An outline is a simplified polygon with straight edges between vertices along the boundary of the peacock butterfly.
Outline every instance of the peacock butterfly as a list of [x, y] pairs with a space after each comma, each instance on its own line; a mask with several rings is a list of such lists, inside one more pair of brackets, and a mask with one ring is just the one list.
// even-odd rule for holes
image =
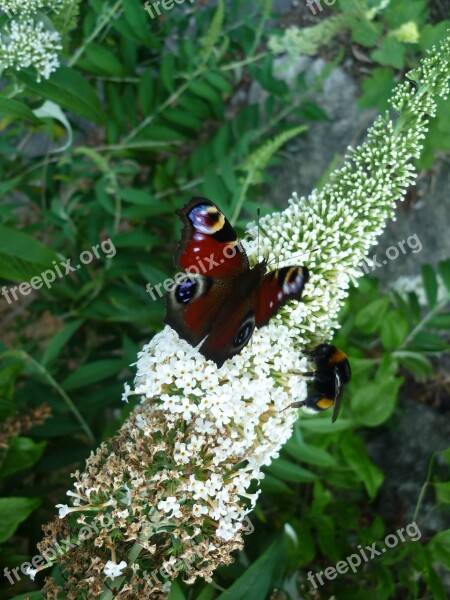
[[294, 403], [290, 405], [291, 407], [302, 408], [309, 412], [320, 412], [334, 405], [332, 420], [333, 423], [337, 418], [341, 407], [344, 387], [351, 379], [351, 371], [349, 361], [345, 353], [334, 346], [329, 344], [321, 344], [308, 353], [315, 365], [314, 371], [302, 373], [303, 376], [312, 377], [312, 381], [308, 387], [308, 394], [306, 400]]
[[195, 197], [181, 209], [176, 211], [183, 223], [182, 237], [174, 256], [175, 264], [186, 272], [177, 274], [174, 284], [167, 293], [165, 322], [177, 331], [178, 335], [195, 347], [200, 345], [199, 350], [204, 357], [214, 361], [219, 368], [229, 358], [239, 353], [248, 343], [256, 326], [260, 328], [268, 323], [270, 319], [287, 300], [301, 298], [304, 287], [310, 276], [307, 267], [295, 266], [284, 267], [267, 273], [267, 260], [262, 261], [250, 269], [246, 253], [229, 221], [214, 203], [204, 198]]

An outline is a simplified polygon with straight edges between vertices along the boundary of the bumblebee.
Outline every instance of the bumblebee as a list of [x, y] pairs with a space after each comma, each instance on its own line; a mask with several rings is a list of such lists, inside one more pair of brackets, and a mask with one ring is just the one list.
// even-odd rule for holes
[[304, 408], [306, 412], [320, 412], [334, 406], [332, 418], [332, 422], [336, 421], [341, 407], [344, 387], [351, 379], [351, 371], [349, 361], [345, 353], [334, 346], [329, 344], [321, 344], [308, 353], [315, 367], [313, 371], [305, 372], [301, 374], [312, 379], [308, 386], [308, 395], [306, 400], [294, 403], [289, 406], [299, 408]]

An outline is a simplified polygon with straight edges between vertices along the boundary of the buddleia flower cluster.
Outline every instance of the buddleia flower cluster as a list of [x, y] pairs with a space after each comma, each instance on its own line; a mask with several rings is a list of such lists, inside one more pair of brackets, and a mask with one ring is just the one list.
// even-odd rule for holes
[[0, 11], [6, 14], [10, 18], [0, 30], [0, 71], [7, 69], [18, 71], [31, 67], [34, 69], [38, 82], [42, 78], [47, 79], [59, 66], [59, 56], [63, 48], [64, 35], [74, 26], [78, 12], [79, 0], [0, 0]]
[[[262, 218], [260, 227], [271, 235], [261, 238], [259, 251], [268, 261], [294, 265], [302, 254], [311, 274], [301, 302], [287, 304], [268, 325], [255, 333], [250, 344], [219, 369], [167, 327], [139, 352], [134, 390], [126, 386], [124, 400], [136, 395], [140, 401], [118, 433], [89, 456], [84, 471], [74, 473], [74, 489], [67, 492], [71, 502], [58, 504], [59, 517], [44, 527], [46, 536], [39, 545], [43, 563], [29, 574], [58, 563], [64, 576], [64, 585], [49, 577], [43, 590], [46, 598], [92, 598], [111, 599], [117, 591], [124, 600], [145, 597], [160, 600], [168, 597], [171, 580], [178, 577], [191, 584], [198, 576], [210, 581], [216, 567], [232, 562], [232, 553], [242, 548], [246, 521], [259, 495], [258, 482], [263, 478], [262, 467], [271, 463], [290, 436], [298, 413], [289, 404], [306, 399], [305, 380], [292, 372], [306, 369], [305, 351], [330, 340], [350, 284], [361, 275], [359, 265], [395, 211], [395, 206], [416, 176], [411, 160], [420, 155], [430, 116], [435, 114], [437, 97], [447, 97], [450, 72], [450, 39], [434, 50], [394, 93], [391, 106], [399, 113], [395, 120], [388, 113], [379, 117], [369, 131], [366, 143], [355, 149], [349, 149], [344, 166], [332, 174], [329, 183], [306, 198], [293, 195], [285, 211]], [[247, 241], [246, 248], [253, 265], [258, 260], [256, 242]], [[257, 229], [252, 224], [248, 232], [253, 235]]]

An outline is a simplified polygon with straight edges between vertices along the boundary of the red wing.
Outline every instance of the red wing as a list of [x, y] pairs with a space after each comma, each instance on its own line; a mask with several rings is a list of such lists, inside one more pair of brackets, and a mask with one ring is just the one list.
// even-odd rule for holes
[[269, 273], [262, 278], [256, 290], [254, 300], [256, 322], [256, 326], [259, 328], [267, 324], [276, 311], [290, 299], [300, 300], [305, 285], [309, 278], [309, 273], [306, 267], [294, 266], [296, 267], [285, 267]]
[[166, 315], [163, 321], [176, 330], [180, 337], [184, 339], [194, 346], [198, 345], [212, 329], [217, 317], [228, 297], [228, 280], [216, 280], [200, 275], [192, 275], [184, 274], [178, 281], [171, 290], [167, 292]]
[[217, 206], [209, 200], [199, 197], [195, 197], [177, 213], [183, 221], [182, 239], [175, 253], [175, 264], [183, 270], [199, 274], [205, 274], [211, 277], [223, 278], [234, 277], [249, 269], [247, 256], [232, 226]]
[[238, 305], [224, 306], [208, 336], [200, 348], [200, 352], [208, 359], [214, 361], [220, 368], [226, 360], [239, 353], [248, 343], [253, 333], [255, 326], [255, 316], [249, 299], [247, 302], [242, 302]]

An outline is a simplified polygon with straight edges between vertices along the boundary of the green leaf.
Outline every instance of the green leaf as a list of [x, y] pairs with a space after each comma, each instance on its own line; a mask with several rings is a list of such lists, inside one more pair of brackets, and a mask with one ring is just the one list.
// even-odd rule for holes
[[170, 591], [170, 593], [168, 597], [168, 600], [186, 600], [186, 597], [183, 592], [178, 582], [174, 581], [171, 586]]
[[188, 112], [184, 110], [179, 108], [173, 107], [174, 108], [169, 108], [164, 111], [162, 116], [168, 121], [195, 131], [201, 130], [202, 126], [202, 121], [193, 115]]
[[443, 280], [448, 292], [450, 293], [450, 260], [446, 260], [439, 263], [438, 267], [438, 271]]
[[416, 352], [400, 351], [394, 353], [394, 356], [399, 359], [400, 363], [412, 373], [413, 375], [421, 377], [426, 377], [433, 374], [434, 370], [433, 366], [427, 357]]
[[45, 440], [36, 444], [32, 439], [25, 437], [13, 437], [10, 441], [6, 455], [0, 469], [0, 477], [5, 477], [11, 474], [28, 468], [34, 465], [41, 457], [44, 451], [46, 444]]
[[210, 85], [203, 80], [194, 80], [189, 83], [188, 90], [197, 96], [208, 101], [209, 103], [214, 104], [222, 102], [221, 97], [218, 91]]
[[408, 349], [417, 351], [422, 352], [441, 352], [449, 349], [450, 348], [449, 344], [445, 342], [442, 338], [436, 335], [430, 333], [424, 332], [418, 332], [414, 337], [408, 345]]
[[317, 478], [316, 474], [293, 463], [287, 460], [280, 458], [274, 460], [268, 468], [267, 466], [267, 472], [280, 479], [290, 482], [308, 482], [313, 481]]
[[450, 482], [443, 483], [437, 483], [433, 484], [438, 502], [444, 503], [446, 504], [450, 504]]
[[151, 38], [149, 24], [150, 15], [144, 11], [142, 3], [140, 0], [127, 0], [122, 2], [122, 5], [126, 21], [135, 35], [144, 43], [151, 43]]
[[284, 482], [266, 472], [264, 479], [261, 480], [261, 488], [264, 494], [278, 494], [284, 496], [288, 496], [293, 494], [293, 490]]
[[122, 64], [112, 51], [103, 45], [91, 42], [85, 47], [85, 55], [90, 64], [90, 70], [97, 74], [115, 77], [123, 77], [125, 74], [125, 70]]
[[450, 329], [450, 313], [444, 313], [440, 314], [435, 314], [427, 323], [427, 327], [433, 329]]
[[437, 303], [438, 287], [438, 283], [436, 275], [434, 271], [431, 266], [427, 265], [422, 265], [422, 278], [425, 291], [429, 308], [431, 309], [435, 307]]
[[428, 555], [427, 557], [427, 561], [423, 569], [423, 575], [424, 579], [432, 594], [433, 600], [448, 600], [448, 596], [441, 580], [435, 569], [433, 568], [432, 561]]
[[391, 66], [398, 69], [402, 69], [404, 65], [404, 57], [406, 50], [404, 45], [394, 37], [388, 35], [382, 42], [380, 48], [372, 52], [371, 57], [374, 61], [385, 66]]
[[215, 87], [226, 96], [231, 95], [233, 88], [223, 73], [212, 71], [206, 71], [204, 75], [205, 79]]
[[408, 332], [409, 327], [406, 317], [399, 311], [392, 311], [386, 315], [381, 325], [381, 340], [384, 347], [388, 350], [392, 350], [400, 347]]
[[41, 500], [37, 498], [8, 497], [6, 498], [0, 498], [0, 543], [6, 541], [13, 535], [20, 523], [27, 519], [30, 514], [41, 504]]
[[49, 342], [43, 356], [41, 362], [42, 366], [46, 366], [58, 357], [59, 354], [62, 349], [67, 343], [72, 336], [78, 329], [85, 320], [78, 319], [63, 327]]
[[171, 94], [175, 91], [175, 82], [177, 71], [173, 54], [167, 54], [161, 58], [160, 78], [166, 90]]
[[354, 424], [353, 420], [340, 418], [334, 423], [332, 422], [330, 416], [326, 414], [322, 416], [301, 417], [300, 428], [306, 430], [316, 433], [330, 433], [337, 432], [352, 428]]
[[[370, 21], [363, 15], [353, 15], [349, 16], [349, 24], [352, 30], [352, 37], [353, 41], [367, 47], [372, 47], [376, 45], [381, 29], [381, 24]], [[350, 13], [355, 13], [355, 2], [350, 2]]]
[[333, 456], [323, 449], [306, 443], [302, 440], [291, 438], [283, 447], [283, 451], [287, 452], [290, 456], [299, 461], [323, 467], [331, 467], [336, 464], [336, 460]]
[[340, 447], [347, 462], [364, 484], [371, 500], [375, 497], [377, 492], [383, 481], [384, 477], [383, 472], [373, 464], [368, 455], [366, 449], [362, 440], [354, 435], [350, 436], [345, 436], [341, 441]]
[[[57, 255], [51, 250], [38, 241], [23, 232], [0, 225], [0, 277], [14, 281], [25, 281], [37, 276], [47, 268], [51, 266], [52, 261], [57, 259]], [[10, 293], [11, 301], [13, 301], [13, 297]]]
[[355, 326], [367, 333], [374, 333], [380, 328], [384, 320], [390, 304], [390, 299], [386, 295], [373, 301], [368, 304], [361, 310], [357, 314], [355, 320]]
[[431, 552], [433, 557], [435, 561], [439, 562], [445, 569], [450, 569], [450, 529], [437, 533], [430, 542], [428, 547]]
[[284, 540], [280, 537], [267, 548], [259, 557], [234, 583], [228, 590], [220, 595], [217, 600], [261, 600], [266, 597], [272, 586], [272, 580], [276, 571], [281, 571], [283, 567], [284, 557]]
[[139, 100], [142, 111], [144, 116], [148, 116], [151, 112], [153, 107], [154, 85], [154, 78], [152, 70], [149, 68], [142, 73], [138, 88]]
[[380, 67], [372, 70], [369, 77], [362, 81], [361, 86], [364, 92], [357, 102], [360, 108], [370, 108], [375, 107], [381, 112], [388, 109], [389, 105], [388, 101], [392, 91], [396, 84], [394, 77], [394, 73], [392, 69], [384, 67]]
[[368, 381], [363, 387], [359, 388], [352, 394], [351, 405], [356, 420], [361, 424], [372, 427], [377, 426], [386, 421], [391, 415], [395, 407], [399, 390], [403, 380], [400, 378], [395, 379], [387, 379], [379, 381]]
[[39, 124], [40, 121], [30, 108], [26, 105], [16, 100], [5, 98], [0, 97], [0, 115], [4, 115], [8, 117], [12, 117], [14, 119], [19, 119], [29, 121], [33, 123]]
[[20, 364], [14, 364], [12, 365], [3, 365], [0, 369], [0, 422], [3, 422], [7, 418], [13, 415], [15, 411], [14, 396], [14, 392], [16, 379], [19, 373], [23, 370], [23, 366]]
[[24, 71], [19, 71], [16, 75], [21, 81], [25, 83], [29, 90], [34, 93], [58, 104], [78, 115], [88, 119], [99, 123], [103, 123], [105, 119], [105, 114], [100, 105], [98, 98], [90, 84], [84, 79], [78, 71], [65, 66], [60, 66], [58, 70], [54, 72], [48, 80], [41, 80], [41, 82], [37, 82], [31, 73]]
[[207, 585], [207, 586], [203, 588], [201, 592], [197, 595], [196, 600], [213, 600], [215, 594], [215, 590], [213, 586]]
[[92, 362], [79, 367], [64, 380], [61, 386], [66, 391], [75, 389], [95, 383], [117, 374], [125, 365], [123, 359], [106, 359]]

